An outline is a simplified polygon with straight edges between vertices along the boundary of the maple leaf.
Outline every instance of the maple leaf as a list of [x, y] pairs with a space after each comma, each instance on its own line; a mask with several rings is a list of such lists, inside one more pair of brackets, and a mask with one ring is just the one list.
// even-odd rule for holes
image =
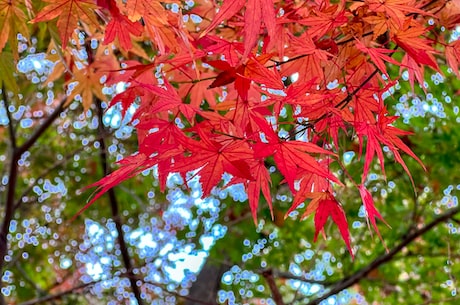
[[129, 108], [134, 102], [137, 97], [141, 97], [145, 94], [145, 90], [139, 86], [131, 86], [124, 91], [114, 96], [111, 100], [109, 106], [111, 107], [115, 105], [115, 104], [119, 102], [121, 103], [121, 109], [123, 118], [126, 114], [126, 113]]
[[388, 250], [384, 241], [380, 233], [376, 223], [376, 218], [380, 219], [383, 223], [390, 227], [386, 221], [383, 218], [376, 208], [375, 205], [374, 201], [371, 194], [365, 187], [362, 183], [358, 188], [363, 202], [366, 213], [366, 219], [369, 227], [369, 222], [370, 222], [374, 230], [375, 231], [387, 250], [388, 252]]
[[368, 122], [357, 122], [355, 125], [360, 144], [360, 158], [362, 154], [363, 136], [367, 137], [366, 153], [362, 178], [362, 184], [367, 176], [373, 157], [377, 154], [381, 167], [382, 171], [385, 177], [384, 162], [384, 156], [380, 145], [386, 145], [393, 154], [395, 159], [403, 168], [409, 176], [415, 190], [415, 185], [409, 170], [402, 158], [398, 150], [400, 149], [413, 158], [426, 170], [422, 162], [399, 137], [400, 136], [412, 134], [411, 133], [392, 126], [390, 125], [399, 117], [393, 116], [387, 116], [384, 108], [379, 114], [379, 119], [375, 124], [371, 124]]
[[273, 213], [273, 208], [271, 195], [270, 188], [271, 184], [271, 180], [270, 175], [266, 167], [263, 159], [259, 159], [251, 169], [251, 172], [254, 177], [254, 181], [246, 181], [246, 189], [248, 197], [249, 204], [255, 225], [257, 225], [257, 211], [259, 203], [260, 193], [261, 191], [264, 196], [269, 206], [272, 219], [274, 218]]
[[275, 163], [287, 182], [292, 192], [295, 193], [295, 188], [294, 183], [296, 179], [299, 168], [303, 169], [309, 172], [314, 173], [341, 185], [341, 182], [332, 174], [326, 169], [318, 163], [316, 159], [309, 155], [309, 153], [314, 153], [330, 155], [334, 155], [333, 153], [322, 148], [312, 143], [299, 141], [285, 141], [279, 138], [267, 123], [267, 122], [259, 118], [255, 117], [254, 120], [257, 121], [261, 131], [265, 136], [268, 141], [268, 143], [259, 142], [254, 146], [255, 156], [264, 158], [270, 155], [273, 155]]
[[124, 181], [132, 177], [146, 169], [151, 167], [157, 163], [156, 159], [149, 158], [143, 154], [138, 154], [126, 157], [118, 162], [121, 167], [114, 171], [100, 180], [84, 188], [87, 189], [97, 187], [97, 188], [94, 192], [94, 197], [92, 197], [90, 201], [86, 203], [84, 207], [76, 214], [72, 217], [71, 221], [75, 220], [75, 219], [87, 209], [99, 198], [103, 195], [110, 189]]
[[375, 40], [380, 36], [386, 33], [389, 27], [389, 23], [390, 23], [387, 17], [382, 13], [377, 13], [377, 15], [375, 16], [367, 16], [363, 18], [364, 21], [372, 25], [373, 25], [373, 34], [372, 39]]
[[403, 28], [402, 28], [394, 34], [393, 39], [398, 45], [406, 51], [408, 56], [412, 57], [417, 63], [429, 66], [435, 70], [440, 71], [435, 59], [432, 54], [434, 50], [430, 43], [427, 39], [420, 37], [425, 34], [426, 30], [425, 28], [417, 24], [416, 26], [410, 26], [410, 23], [406, 23]]
[[98, 26], [98, 22], [94, 12], [97, 7], [93, 0], [43, 0], [49, 4], [43, 8], [31, 22], [35, 23], [47, 21], [58, 18], [57, 25], [60, 35], [63, 50], [65, 49], [69, 40], [79, 21], [83, 21]]
[[269, 37], [272, 39], [276, 39], [276, 14], [274, 8], [273, 0], [247, 0], [246, 7], [244, 15], [245, 19], [244, 26], [244, 40], [245, 50], [243, 55], [243, 59], [245, 59], [256, 45], [260, 31], [261, 25], [263, 20], [268, 32]]
[[385, 116], [380, 113], [378, 123], [380, 132], [382, 136], [380, 140], [383, 144], [387, 145], [392, 152], [394, 156], [396, 161], [401, 164], [401, 165], [408, 175], [415, 190], [415, 184], [409, 171], [398, 150], [401, 150], [414, 159], [420, 164], [426, 172], [426, 168], [423, 163], [412, 151], [401, 139], [400, 136], [404, 136], [411, 135], [412, 132], [405, 131], [397, 128], [391, 125], [399, 116]]
[[459, 64], [460, 60], [460, 40], [457, 40], [453, 42], [446, 46], [445, 50], [446, 58], [448, 66], [452, 69], [453, 73], [459, 78], [460, 78]]
[[223, 21], [232, 17], [242, 9], [246, 2], [246, 0], [238, 0], [234, 1], [224, 1], [217, 14], [212, 20], [211, 24], [200, 34], [200, 37], [204, 37], [206, 35]]
[[[107, 61], [97, 60], [89, 65], [83, 66], [80, 70], [76, 65], [73, 71], [73, 78], [68, 81], [68, 85], [73, 88], [71, 92], [67, 98], [67, 103], [71, 102], [79, 94], [85, 111], [89, 109], [93, 101], [93, 96], [99, 97], [98, 98], [103, 101], [108, 100], [102, 92], [103, 86], [100, 81], [105, 72], [110, 70], [114, 68], [111, 62]], [[70, 84], [76, 81], [77, 83], [76, 85]]]
[[179, 71], [175, 75], [174, 81], [181, 84], [178, 89], [178, 92], [180, 96], [190, 97], [190, 104], [198, 108], [199, 108], [205, 100], [212, 109], [216, 106], [216, 96], [221, 96], [223, 89], [218, 87], [214, 88], [209, 88], [209, 87], [213, 81], [214, 73], [208, 72], [201, 72], [199, 76], [200, 81], [198, 82], [194, 81], [194, 78], [190, 76], [193, 75], [191, 71], [183, 69], [186, 71]]
[[276, 70], [271, 70], [264, 66], [263, 64], [267, 62], [272, 56], [271, 54], [264, 54], [257, 57], [253, 57], [249, 59], [245, 66], [244, 72], [244, 76], [248, 78], [257, 83], [262, 84], [266, 87], [272, 89], [284, 89], [284, 85], [279, 74]]
[[242, 43], [234, 41], [228, 41], [216, 36], [208, 35], [201, 38], [194, 43], [199, 47], [204, 47], [207, 52], [214, 54], [222, 54], [225, 58], [226, 62], [231, 66], [234, 67], [240, 64], [239, 54], [242, 54], [244, 51], [244, 46]]
[[137, 36], [141, 36], [143, 32], [143, 26], [137, 21], [133, 22], [125, 15], [121, 14], [117, 6], [113, 5], [111, 10], [111, 14], [112, 18], [106, 27], [104, 39], [104, 44], [108, 44], [113, 41], [117, 37], [119, 42], [122, 49], [126, 51], [130, 50], [132, 48], [132, 44], [130, 34]]
[[191, 120], [195, 114], [199, 111], [199, 108], [195, 107], [192, 105], [184, 103], [181, 98], [178, 94], [176, 89], [168, 82], [165, 79], [164, 82], [163, 87], [146, 84], [139, 84], [139, 86], [149, 91], [154, 94], [155, 100], [150, 109], [151, 112], [155, 113], [167, 111], [178, 111], [184, 115], [187, 119]]
[[[314, 194], [326, 192], [330, 187], [330, 182], [325, 178], [321, 176], [304, 170], [300, 170], [297, 177], [300, 177], [299, 189], [296, 193], [291, 206], [284, 216], [286, 217], [293, 211], [302, 203], [307, 199], [311, 199], [316, 198]], [[331, 163], [332, 159], [326, 159], [319, 162], [319, 163], [326, 167]], [[311, 213], [305, 212], [302, 217], [306, 217]]]
[[369, 10], [379, 13], [385, 13], [394, 22], [401, 26], [406, 18], [406, 13], [417, 13], [423, 15], [430, 15], [426, 11], [422, 10], [417, 7], [417, 1], [413, 0], [365, 0], [365, 3], [369, 6]]
[[29, 31], [27, 27], [26, 20], [26, 16], [22, 8], [22, 1], [18, 0], [0, 0], [0, 27], [1, 31], [0, 36], [0, 52], [1, 52], [9, 40], [12, 45], [13, 54], [16, 60], [18, 59], [18, 46], [17, 33], [21, 33], [24, 37], [29, 38]]
[[[423, 84], [424, 82], [424, 66], [418, 63], [416, 58], [414, 58], [406, 54], [403, 58], [401, 62], [400, 73], [405, 67], [407, 70], [409, 83], [413, 91], [414, 89], [415, 80], [417, 80], [419, 84]], [[424, 86], [421, 87], [425, 90]]]
[[354, 115], [353, 118], [354, 122], [360, 122], [375, 123], [376, 119], [375, 118], [375, 113], [379, 113], [383, 107], [383, 103], [379, 103], [374, 96], [374, 92], [370, 90], [368, 91], [362, 91], [355, 95], [350, 104], [353, 106]]
[[172, 170], [184, 174], [190, 171], [197, 170], [196, 174], [200, 176], [203, 192], [202, 197], [206, 197], [210, 195], [212, 188], [216, 186], [221, 179], [224, 171], [232, 175], [249, 180], [254, 180], [253, 176], [246, 160], [253, 160], [253, 152], [245, 141], [236, 141], [225, 143], [221, 143], [211, 139], [209, 134], [207, 134], [201, 129], [197, 129], [200, 139], [196, 141], [186, 137], [182, 137], [178, 139], [185, 149], [191, 152], [191, 156], [185, 156], [182, 158], [176, 158], [173, 165]]
[[273, 39], [275, 39], [276, 31], [276, 12], [275, 12], [273, 0], [237, 0], [233, 1], [224, 1], [217, 14], [213, 19], [210, 25], [201, 33], [200, 37], [203, 37], [223, 21], [229, 19], [235, 15], [244, 7], [246, 7], [244, 15], [244, 47], [243, 60], [246, 59], [256, 45], [263, 19], [269, 35]]
[[[168, 16], [164, 8], [159, 1], [143, 0], [127, 0], [126, 3], [126, 13], [128, 17], [132, 22], [137, 21], [146, 16], [150, 14], [154, 16], [156, 20], [157, 24], [161, 24], [166, 25], [168, 22]], [[169, 3], [176, 3], [179, 1], [173, 1], [163, 0], [160, 2]]]
[[304, 219], [315, 212], [314, 222], [315, 226], [314, 242], [316, 242], [319, 233], [324, 231], [324, 227], [329, 217], [331, 217], [333, 221], [337, 226], [350, 254], [354, 259], [354, 255], [351, 246], [351, 240], [349, 232], [348, 225], [344, 210], [341, 205], [333, 196], [330, 192], [326, 191], [327, 192], [316, 192], [312, 193], [307, 197], [313, 200], [311, 200], [301, 218]]
[[280, 75], [275, 71], [271, 71], [262, 64], [266, 63], [271, 56], [270, 54], [265, 54], [258, 57], [253, 57], [248, 60], [246, 64], [232, 67], [228, 62], [219, 60], [206, 62], [210, 65], [224, 72], [219, 73], [216, 78], [208, 88], [213, 88], [226, 85], [234, 82], [234, 86], [242, 100], [246, 101], [248, 98], [248, 92], [252, 81], [260, 83], [271, 89], [283, 89], [284, 85], [281, 80]]
[[360, 40], [356, 39], [356, 47], [361, 51], [368, 54], [370, 57], [372, 61], [382, 73], [384, 73], [389, 79], [389, 77], [388, 73], [386, 69], [385, 62], [387, 62], [395, 65], [399, 65], [401, 64], [386, 54], [389, 54], [395, 52], [392, 50], [390, 50], [382, 48], [370, 48], [365, 46]]
[[328, 32], [341, 26], [348, 21], [348, 13], [345, 9], [343, 0], [339, 5], [332, 5], [329, 7], [325, 8], [325, 11], [319, 11], [315, 10], [314, 13], [307, 17], [296, 21], [299, 23], [309, 26], [308, 33], [313, 39], [324, 36]]

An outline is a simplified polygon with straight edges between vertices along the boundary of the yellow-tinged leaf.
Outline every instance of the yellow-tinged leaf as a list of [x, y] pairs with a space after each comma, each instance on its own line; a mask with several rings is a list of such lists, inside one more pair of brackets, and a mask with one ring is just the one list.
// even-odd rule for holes
[[28, 39], [29, 33], [26, 23], [27, 18], [23, 10], [23, 1], [19, 0], [0, 0], [0, 52], [2, 51], [8, 41], [10, 41], [11, 47], [15, 60], [19, 59], [18, 58], [17, 35], [19, 33]]
[[126, 12], [129, 19], [134, 22], [149, 14], [153, 15], [158, 23], [157, 25], [168, 25], [168, 20], [166, 12], [160, 1], [154, 0], [128, 0], [126, 3]]
[[107, 99], [102, 92], [103, 86], [100, 81], [101, 78], [105, 73], [114, 69], [114, 67], [110, 61], [110, 57], [105, 61], [97, 61], [81, 69], [74, 68], [73, 73], [74, 78], [67, 83], [69, 84], [77, 82], [72, 89], [71, 93], [67, 96], [67, 103], [69, 103], [79, 94], [85, 111], [89, 109], [93, 101], [93, 95], [101, 100], [106, 101]]
[[0, 55], [0, 88], [4, 87], [9, 90], [17, 94], [19, 92], [19, 88], [16, 80], [14, 76], [16, 71], [16, 67], [14, 61], [13, 56], [11, 52], [2, 52]]
[[[305, 219], [306, 218], [310, 215], [316, 212], [317, 209], [320, 202], [321, 201], [325, 200], [330, 199], [330, 193], [328, 192], [314, 192], [306, 196], [306, 198], [312, 199], [308, 205], [304, 213], [302, 214], [301, 219]], [[285, 215], [288, 216], [288, 213]]]
[[79, 21], [82, 21], [86, 23], [91, 23], [97, 26], [98, 22], [96, 17], [94, 11], [98, 6], [92, 0], [46, 0], [44, 1], [50, 3], [43, 8], [31, 22], [35, 23], [52, 20], [58, 17], [57, 25], [59, 32], [63, 49], [65, 49], [70, 38], [73, 32], [77, 27]]

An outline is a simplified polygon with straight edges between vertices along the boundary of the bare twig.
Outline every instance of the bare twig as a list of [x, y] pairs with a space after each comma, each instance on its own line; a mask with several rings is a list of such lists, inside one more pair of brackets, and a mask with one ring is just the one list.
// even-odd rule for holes
[[92, 281], [94, 282], [85, 283], [71, 288], [58, 293], [52, 294], [46, 296], [21, 303], [18, 305], [35, 305], [60, 299], [61, 298], [67, 295], [75, 293], [80, 290], [82, 290], [98, 283], [100, 281]]
[[439, 224], [451, 219], [452, 217], [460, 212], [460, 207], [452, 209], [433, 220], [423, 227], [409, 234], [401, 240], [401, 242], [388, 252], [385, 253], [377, 258], [366, 266], [360, 269], [356, 272], [340, 281], [325, 294], [309, 302], [308, 305], [317, 305], [322, 301], [357, 283], [368, 275], [371, 271], [392, 260], [394, 256], [420, 236], [421, 236]]
[[285, 272], [281, 271], [272, 268], [270, 269], [264, 269], [256, 270], [255, 272], [263, 275], [265, 273], [269, 271], [273, 274], [274, 277], [279, 278], [304, 282], [304, 283], [315, 284], [321, 285], [326, 287], [335, 285], [338, 282], [325, 281], [321, 281], [308, 279], [303, 276], [298, 276], [294, 275], [289, 272]]
[[[18, 197], [15, 203], [14, 209], [16, 210], [20, 205], [22, 201], [22, 199], [28, 195], [33, 189], [37, 184], [39, 180], [44, 178], [45, 177], [54, 170], [65, 163], [70, 159], [72, 158], [78, 153], [84, 150], [86, 146], [82, 146], [77, 149], [63, 157], [62, 159], [57, 161], [40, 174], [39, 176], [35, 177], [35, 178], [34, 182], [29, 185], [27, 189], [23, 191], [23, 193], [19, 196]], [[95, 140], [90, 142], [89, 142], [88, 146], [89, 145], [97, 141]]]

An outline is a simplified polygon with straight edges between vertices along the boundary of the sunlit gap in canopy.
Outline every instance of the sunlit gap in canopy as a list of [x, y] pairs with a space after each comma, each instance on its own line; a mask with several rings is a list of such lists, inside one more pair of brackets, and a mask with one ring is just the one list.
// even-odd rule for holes
[[[217, 239], [221, 238], [226, 234], [227, 228], [217, 222], [220, 215], [220, 202], [218, 198], [223, 199], [230, 194], [236, 201], [246, 201], [246, 195], [242, 186], [233, 186], [223, 190], [215, 189], [210, 197], [201, 199], [201, 186], [197, 175], [186, 183], [190, 191], [184, 192], [184, 182], [181, 176], [176, 174], [171, 174], [167, 180], [168, 193], [166, 198], [169, 202], [167, 208], [160, 219], [148, 217], [145, 223], [136, 228], [126, 227], [126, 241], [137, 250], [140, 258], [152, 262], [147, 264], [148, 274], [146, 280], [159, 283], [166, 277], [178, 285], [184, 281], [189, 281], [192, 276], [200, 271], [201, 267], [206, 259], [209, 251]], [[105, 226], [92, 220], [86, 219], [86, 247], [78, 258], [86, 265], [86, 274], [85, 281], [104, 280], [106, 285], [110, 280], [103, 277], [108, 274], [118, 257], [112, 254], [113, 242], [117, 235], [116, 231], [110, 220]], [[199, 242], [198, 249], [194, 243], [183, 242], [176, 237], [174, 230], [187, 228], [192, 233], [197, 234], [197, 230], [200, 226], [200, 221], [205, 233], [198, 237]], [[193, 206], [198, 208], [199, 219], [193, 216], [190, 211]], [[143, 172], [143, 175], [155, 174], [156, 168]], [[154, 192], [149, 192], [148, 196], [150, 200], [154, 200], [155, 196]], [[224, 180], [230, 180], [231, 176], [224, 174]], [[209, 217], [202, 216], [209, 213]]]

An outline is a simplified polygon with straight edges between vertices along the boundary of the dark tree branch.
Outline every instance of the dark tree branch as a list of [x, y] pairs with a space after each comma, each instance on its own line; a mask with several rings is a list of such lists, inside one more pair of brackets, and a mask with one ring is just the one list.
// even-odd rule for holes
[[61, 99], [61, 100], [51, 115], [47, 117], [43, 123], [35, 130], [29, 139], [20, 146], [19, 145], [17, 152], [19, 158], [24, 152], [25, 152], [29, 150], [30, 148], [50, 126], [60, 115], [65, 109], [66, 101], [67, 97], [66, 96]]
[[[7, 236], [9, 229], [10, 223], [13, 217], [14, 211], [14, 200], [18, 171], [18, 165], [17, 163], [18, 159], [16, 138], [11, 114], [9, 108], [8, 98], [4, 85], [2, 88], [2, 95], [8, 119], [9, 133], [11, 146], [10, 147], [10, 152], [11, 158], [9, 166], [8, 183], [4, 214], [3, 217], [3, 222], [0, 229], [0, 278], [3, 274], [4, 258], [7, 252], [8, 245]], [[0, 305], [6, 305], [6, 302], [2, 292], [0, 295]], [[0, 289], [2, 285], [2, 281], [0, 281]]]
[[277, 270], [272, 268], [273, 269], [263, 269], [255, 271], [256, 272], [262, 275], [267, 272], [271, 272], [272, 273], [274, 277], [279, 278], [293, 280], [300, 281], [306, 283], [322, 285], [327, 287], [328, 286], [332, 286], [336, 284], [337, 284], [337, 282], [325, 281], [320, 281], [308, 279], [303, 276], [298, 276], [294, 275], [289, 272], [285, 272]]
[[[107, 195], [108, 193], [111, 210], [112, 218], [115, 223], [117, 233], [117, 237], [123, 262], [126, 269], [127, 276], [130, 282], [131, 288], [139, 305], [143, 305], [143, 301], [141, 297], [141, 292], [136, 283], [137, 282], [137, 278], [134, 273], [130, 255], [125, 241], [121, 218], [119, 212], [118, 201], [113, 188], [107, 191]], [[103, 122], [103, 113], [102, 102], [98, 99], [96, 99], [96, 104], [98, 120], [98, 127], [100, 148], [99, 152], [100, 162], [104, 175], [109, 175], [111, 172], [107, 155], [107, 146], [105, 142], [105, 137], [107, 132]]]
[[423, 227], [409, 234], [401, 240], [401, 242], [388, 252], [380, 256], [370, 263], [353, 274], [340, 281], [325, 294], [309, 302], [308, 305], [317, 305], [322, 301], [357, 283], [368, 275], [371, 271], [392, 260], [394, 256], [411, 243], [417, 238], [421, 236], [439, 224], [451, 219], [452, 217], [460, 212], [460, 207], [457, 207], [446, 212], [433, 220]]
[[285, 305], [284, 300], [283, 302], [282, 296], [275, 281], [272, 270], [270, 269], [266, 269], [262, 274], [262, 275], [265, 279], [270, 289], [272, 296], [273, 299], [276, 305]]
[[[40, 287], [27, 273], [26, 270], [23, 269], [21, 265], [18, 261], [15, 261], [15, 264], [14, 264], [16, 268], [22, 276], [25, 281], [36, 290], [36, 291], [39, 296], [43, 296], [47, 295], [47, 292]], [[53, 305], [57, 304], [53, 301], [55, 300], [50, 300], [51, 305]]]
[[[64, 97], [50, 116], [46, 118], [42, 124], [35, 130], [30, 138], [26, 142], [19, 146], [17, 146], [17, 140], [14, 131], [13, 121], [8, 109], [7, 109], [7, 113], [9, 121], [10, 138], [11, 146], [11, 157], [9, 167], [7, 195], [2, 224], [0, 230], [0, 277], [3, 273], [4, 259], [8, 249], [7, 238], [11, 221], [13, 219], [15, 208], [15, 193], [19, 167], [18, 162], [24, 152], [28, 151], [59, 116], [63, 112], [66, 99]], [[8, 108], [8, 97], [3, 87], [2, 92], [5, 105]], [[6, 305], [6, 302], [2, 293], [0, 296], [0, 305]]]
[[[18, 172], [18, 158], [15, 152], [16, 150], [12, 148], [12, 155], [9, 166], [8, 184], [6, 200], [5, 209], [3, 217], [3, 221], [1, 226], [0, 237], [0, 276], [3, 275], [3, 268], [5, 261], [5, 257], [8, 249], [8, 245], [7, 236], [9, 231], [9, 227], [14, 215], [14, 199], [17, 180]], [[6, 305], [6, 303], [3, 294], [0, 294], [0, 305]], [[0, 287], [2, 286], [0, 280]]]
[[15, 150], [17, 146], [16, 137], [15, 131], [11, 114], [9, 107], [8, 97], [5, 88], [5, 86], [2, 86], [2, 97], [4, 104], [5, 109], [9, 124], [8, 122], [9, 135], [12, 149]]

